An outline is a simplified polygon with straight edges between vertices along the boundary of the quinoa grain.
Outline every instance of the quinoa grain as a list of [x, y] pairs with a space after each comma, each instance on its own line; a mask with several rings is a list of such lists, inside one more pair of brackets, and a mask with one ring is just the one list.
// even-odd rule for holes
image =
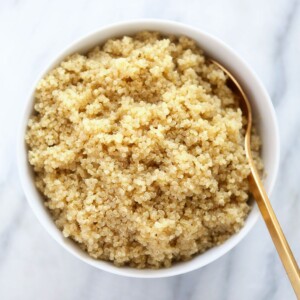
[[[125, 37], [108, 40], [102, 47], [97, 47], [86, 54], [74, 54], [68, 57], [40, 81], [36, 90], [34, 114], [29, 121], [26, 139], [29, 148], [28, 159], [35, 172], [36, 185], [44, 196], [45, 202], [62, 234], [76, 242], [94, 258], [111, 261], [119, 266], [126, 265], [139, 268], [152, 268], [167, 267], [175, 262], [189, 259], [194, 255], [222, 243], [242, 227], [250, 209], [248, 180], [249, 170], [243, 146], [243, 118], [238, 103], [238, 98], [226, 84], [227, 76], [214, 66], [191, 39], [184, 37], [164, 36], [154, 32], [142, 32], [132, 37]], [[252, 149], [260, 170], [262, 166], [258, 156], [260, 145], [258, 136], [254, 134]]]

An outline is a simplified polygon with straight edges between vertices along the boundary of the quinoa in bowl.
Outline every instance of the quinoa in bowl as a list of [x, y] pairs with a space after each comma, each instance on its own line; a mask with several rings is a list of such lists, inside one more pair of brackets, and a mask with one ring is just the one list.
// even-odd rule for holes
[[[34, 114], [29, 120], [26, 141], [29, 147], [28, 158], [34, 170], [36, 185], [44, 197], [45, 204], [63, 235], [72, 239], [93, 258], [111, 261], [118, 266], [125, 265], [140, 268], [154, 268], [167, 267], [177, 261], [187, 260], [195, 255], [221, 243], [240, 230], [250, 210], [248, 178], [250, 171], [244, 149], [244, 120], [239, 105], [239, 97], [228, 87], [226, 75], [211, 63], [194, 41], [186, 37], [165, 36], [155, 32], [142, 32], [130, 37], [126, 36], [110, 40], [85, 54], [73, 54], [45, 76], [38, 84], [35, 97]], [[254, 133], [252, 137], [252, 151], [260, 169], [263, 169], [259, 157], [260, 144], [258, 136]]]

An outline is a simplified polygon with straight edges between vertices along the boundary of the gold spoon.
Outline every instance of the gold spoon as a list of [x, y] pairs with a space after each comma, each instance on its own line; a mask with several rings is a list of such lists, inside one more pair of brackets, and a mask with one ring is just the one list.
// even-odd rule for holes
[[210, 60], [227, 75], [241, 95], [241, 108], [244, 114], [247, 118], [247, 125], [245, 137], [245, 150], [247, 159], [248, 159], [251, 171], [249, 178], [250, 186], [251, 191], [257, 203], [264, 220], [271, 236], [280, 258], [288, 276], [292, 286], [298, 299], [300, 299], [300, 272], [299, 268], [283, 232], [277, 219], [268, 197], [253, 160], [251, 152], [250, 144], [252, 121], [251, 105], [246, 95], [238, 81], [235, 78], [224, 66], [213, 60]]

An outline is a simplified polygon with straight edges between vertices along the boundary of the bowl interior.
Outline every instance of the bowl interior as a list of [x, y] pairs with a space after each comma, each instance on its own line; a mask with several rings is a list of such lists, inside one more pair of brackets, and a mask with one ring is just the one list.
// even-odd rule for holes
[[[130, 35], [142, 30], [159, 31], [166, 34], [185, 35], [195, 40], [207, 55], [219, 61], [233, 73], [245, 89], [253, 107], [253, 113], [257, 128], [262, 139], [262, 157], [267, 175], [263, 183], [269, 195], [275, 182], [279, 161], [279, 145], [277, 125], [274, 110], [270, 100], [260, 81], [243, 60], [221, 41], [195, 28], [178, 23], [168, 21], [148, 20], [138, 20], [121, 23], [100, 29], [67, 47], [43, 72], [38, 79], [42, 77], [63, 60], [66, 55], [76, 52], [84, 53], [94, 46], [101, 44], [110, 38], [126, 35]], [[211, 249], [187, 262], [178, 263], [168, 269], [150, 270], [141, 270], [129, 268], [118, 268], [110, 263], [93, 259], [75, 245], [71, 240], [64, 238], [53, 222], [51, 217], [45, 207], [41, 196], [35, 187], [31, 168], [27, 160], [27, 150], [24, 139], [28, 119], [32, 112], [34, 97], [34, 92], [37, 80], [30, 93], [21, 127], [19, 138], [18, 156], [21, 181], [27, 198], [32, 208], [39, 220], [51, 236], [66, 249], [74, 255], [89, 264], [106, 271], [125, 276], [147, 278], [172, 276], [197, 269], [219, 258], [235, 246], [250, 230], [256, 222], [259, 215], [258, 209], [255, 203], [247, 219], [243, 228], [224, 243]]]

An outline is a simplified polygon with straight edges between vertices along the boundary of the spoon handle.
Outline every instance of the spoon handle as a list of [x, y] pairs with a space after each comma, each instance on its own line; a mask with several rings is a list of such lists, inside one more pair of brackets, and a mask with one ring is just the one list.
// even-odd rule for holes
[[298, 300], [300, 299], [300, 273], [299, 268], [291, 250], [283, 232], [272, 207], [266, 192], [256, 169], [253, 164], [251, 164], [250, 187], [251, 190], [260, 210], [278, 253], [284, 267], [294, 290]]

